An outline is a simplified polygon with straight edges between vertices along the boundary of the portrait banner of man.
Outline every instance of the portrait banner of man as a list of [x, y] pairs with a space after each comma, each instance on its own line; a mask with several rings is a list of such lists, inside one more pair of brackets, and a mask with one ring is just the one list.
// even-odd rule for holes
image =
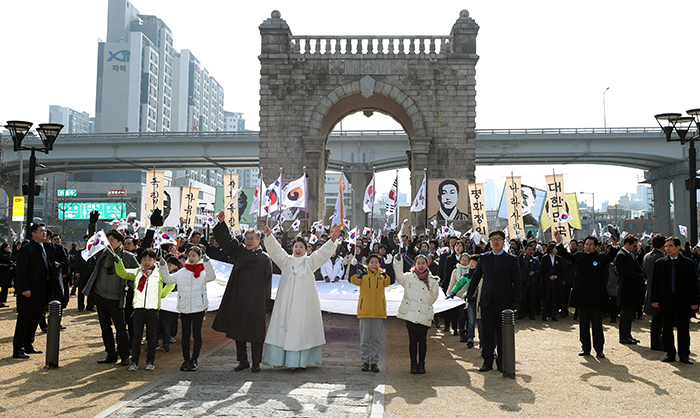
[[239, 194], [238, 199], [238, 203], [239, 223], [251, 225], [255, 225], [258, 216], [249, 213], [252, 203], [254, 199], [255, 187], [244, 187]]
[[464, 226], [469, 219], [469, 207], [468, 188], [469, 180], [465, 179], [428, 179], [427, 211], [430, 216], [428, 221], [435, 220], [439, 222], [450, 221], [465, 221], [459, 226]]

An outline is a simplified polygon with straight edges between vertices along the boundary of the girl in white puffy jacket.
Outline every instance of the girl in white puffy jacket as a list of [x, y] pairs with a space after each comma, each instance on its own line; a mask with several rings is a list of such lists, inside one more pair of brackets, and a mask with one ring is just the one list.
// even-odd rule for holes
[[409, 272], [403, 273], [403, 259], [399, 256], [394, 257], [393, 266], [397, 282], [404, 287], [404, 295], [396, 317], [405, 320], [409, 336], [409, 351], [411, 359], [411, 374], [425, 374], [425, 359], [427, 344], [427, 333], [434, 315], [433, 306], [439, 295], [439, 283], [436, 276], [431, 275], [426, 257], [419, 253], [414, 260], [414, 266]]
[[[204, 315], [209, 305], [206, 287], [208, 282], [213, 281], [216, 277], [214, 270], [209, 259], [199, 246], [192, 246], [186, 251], [187, 261], [182, 269], [170, 274], [165, 260], [160, 260], [159, 267], [162, 282], [170, 284], [177, 284], [178, 297], [177, 308], [181, 315], [182, 331], [182, 350], [184, 360], [180, 370], [185, 371], [195, 371], [198, 367], [197, 361], [202, 345], [202, 337], [201, 332]], [[194, 344], [191, 357], [190, 354], [190, 336], [192, 332], [194, 339]]]

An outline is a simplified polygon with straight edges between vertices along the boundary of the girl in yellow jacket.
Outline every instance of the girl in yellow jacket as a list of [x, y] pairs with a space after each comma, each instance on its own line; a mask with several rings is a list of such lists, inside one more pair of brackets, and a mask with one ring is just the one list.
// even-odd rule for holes
[[409, 349], [411, 360], [411, 374], [425, 374], [425, 358], [427, 346], [427, 332], [431, 325], [431, 321], [434, 315], [433, 306], [439, 295], [439, 284], [436, 276], [431, 275], [425, 255], [418, 254], [414, 260], [414, 266], [409, 272], [403, 273], [403, 261], [401, 257], [396, 256], [393, 265], [397, 282], [404, 287], [404, 295], [398, 311], [397, 318], [406, 320], [409, 337]]
[[350, 282], [360, 287], [360, 296], [358, 302], [358, 316], [360, 328], [362, 371], [380, 372], [378, 366], [381, 332], [387, 317], [387, 309], [385, 293], [385, 288], [391, 284], [391, 278], [380, 268], [381, 258], [376, 254], [369, 254], [367, 262], [367, 270], [358, 264], [356, 274], [350, 277]]

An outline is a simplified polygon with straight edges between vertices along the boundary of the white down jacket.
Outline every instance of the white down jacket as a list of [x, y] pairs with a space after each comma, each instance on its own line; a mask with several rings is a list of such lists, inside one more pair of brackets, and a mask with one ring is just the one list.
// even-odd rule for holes
[[394, 258], [393, 264], [396, 280], [400, 285], [404, 287], [404, 295], [399, 308], [397, 318], [424, 325], [430, 327], [434, 315], [433, 304], [437, 299], [439, 295], [439, 283], [436, 277], [429, 273], [429, 289], [413, 270], [403, 273], [403, 262], [402, 257], [398, 256]]
[[202, 312], [207, 310], [209, 305], [207, 293], [207, 283], [215, 280], [216, 276], [215, 272], [208, 258], [206, 261], [201, 260], [196, 264], [204, 264], [204, 270], [200, 272], [199, 277], [195, 278], [193, 272], [184, 267], [176, 272], [170, 274], [165, 260], [161, 260], [159, 264], [159, 269], [162, 282], [169, 284], [177, 284], [177, 291], [178, 295], [177, 308], [179, 312], [185, 314]]

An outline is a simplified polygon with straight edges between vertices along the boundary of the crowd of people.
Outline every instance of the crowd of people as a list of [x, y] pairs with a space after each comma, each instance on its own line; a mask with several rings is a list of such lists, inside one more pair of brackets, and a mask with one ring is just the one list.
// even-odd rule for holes
[[[14, 287], [17, 298], [17, 319], [13, 344], [13, 358], [25, 359], [39, 352], [33, 345], [37, 328], [46, 329], [45, 311], [48, 300], [59, 300], [65, 310], [77, 291], [77, 311], [97, 311], [106, 356], [99, 364], [119, 363], [132, 371], [138, 370], [144, 327], [146, 332], [146, 370], [154, 370], [157, 348], [167, 353], [181, 323], [182, 371], [197, 371], [204, 317], [208, 310], [207, 283], [215, 279], [211, 259], [234, 265], [212, 327], [236, 342], [238, 364], [233, 370], [259, 372], [261, 364], [295, 369], [322, 362], [321, 348], [326, 343], [316, 282], [348, 282], [359, 287], [358, 308], [361, 371], [379, 372], [381, 331], [387, 321], [386, 287], [397, 282], [404, 290], [397, 317], [407, 323], [411, 374], [426, 374], [427, 333], [431, 327], [441, 328], [444, 335], [455, 335], [471, 350], [478, 341], [484, 363], [479, 371], [502, 370], [501, 312], [513, 308], [519, 320], [557, 321], [570, 315], [579, 322], [580, 355], [605, 358], [603, 321], [618, 322], [620, 344], [640, 344], [631, 331], [632, 321], [642, 319], [644, 312], [651, 317], [650, 349], [667, 352], [663, 360], [691, 364], [689, 324], [700, 303], [698, 288], [699, 248], [682, 247], [680, 239], [657, 234], [650, 239], [612, 234], [603, 242], [593, 235], [564, 245], [557, 231], [549, 243], [529, 237], [508, 239], [503, 231], [493, 230], [486, 239], [469, 233], [443, 236], [409, 235], [386, 229], [377, 236], [371, 231], [351, 242], [339, 227], [315, 231], [317, 235], [274, 234], [267, 226], [263, 232], [251, 229], [237, 237], [226, 224], [221, 211], [209, 242], [198, 232], [187, 231], [179, 245], [163, 244], [153, 249], [155, 229], [163, 225], [159, 209], [150, 216], [151, 227], [141, 240], [115, 228], [107, 232], [108, 247], [85, 260], [75, 244], [69, 251], [41, 222], [30, 226], [30, 240], [19, 245], [0, 245], [0, 307], [5, 307], [9, 288]], [[439, 297], [465, 300], [463, 305], [435, 315], [433, 305]], [[160, 310], [161, 299], [174, 290], [178, 291], [177, 313]], [[274, 304], [271, 299], [272, 274], [281, 274]], [[99, 213], [92, 213], [86, 240], [94, 234]], [[674, 326], [677, 331], [677, 346], [674, 341]]]

